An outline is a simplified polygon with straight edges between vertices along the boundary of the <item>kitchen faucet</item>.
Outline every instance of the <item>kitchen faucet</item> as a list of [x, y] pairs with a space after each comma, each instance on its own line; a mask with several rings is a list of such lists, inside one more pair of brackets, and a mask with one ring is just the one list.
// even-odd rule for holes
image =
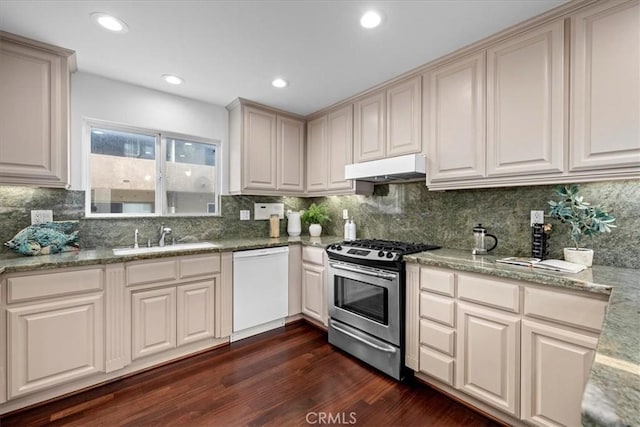
[[158, 245], [161, 247], [165, 246], [165, 238], [166, 234], [170, 234], [171, 232], [171, 228], [166, 227], [165, 229], [164, 224], [161, 224], [160, 229], [160, 236]]

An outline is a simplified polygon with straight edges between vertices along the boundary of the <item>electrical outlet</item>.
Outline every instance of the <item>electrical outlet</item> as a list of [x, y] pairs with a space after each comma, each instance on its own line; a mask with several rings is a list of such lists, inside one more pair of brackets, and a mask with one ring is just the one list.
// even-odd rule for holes
[[349, 218], [348, 209], [343, 209], [343, 211], [342, 215], [344, 220], [350, 219]]
[[240, 220], [250, 220], [250, 210], [240, 210]]
[[532, 210], [530, 213], [530, 225], [532, 226], [535, 224], [543, 224], [544, 222], [544, 211], [540, 210]]
[[48, 222], [52, 222], [53, 220], [52, 210], [31, 210], [31, 224], [39, 224]]

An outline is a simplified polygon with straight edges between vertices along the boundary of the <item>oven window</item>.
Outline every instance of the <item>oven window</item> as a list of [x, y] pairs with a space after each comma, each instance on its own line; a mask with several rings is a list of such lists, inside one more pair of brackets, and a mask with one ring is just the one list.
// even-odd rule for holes
[[335, 306], [354, 313], [382, 324], [388, 325], [388, 290], [382, 287], [344, 277], [340, 277], [335, 284]]

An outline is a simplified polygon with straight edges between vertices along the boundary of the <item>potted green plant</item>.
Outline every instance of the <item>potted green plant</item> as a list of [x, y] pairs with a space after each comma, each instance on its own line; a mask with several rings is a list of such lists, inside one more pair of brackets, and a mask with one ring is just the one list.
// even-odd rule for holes
[[309, 233], [311, 237], [319, 237], [322, 232], [322, 225], [331, 220], [328, 214], [328, 208], [323, 204], [319, 204], [313, 203], [302, 213], [301, 218], [302, 222], [309, 224]]
[[570, 226], [570, 237], [574, 244], [575, 248], [564, 248], [564, 257], [567, 261], [588, 266], [592, 266], [593, 250], [580, 247], [580, 241], [583, 236], [595, 236], [610, 232], [614, 225], [616, 218], [607, 212], [606, 208], [585, 202], [583, 196], [579, 195], [579, 186], [575, 184], [556, 187], [555, 191], [561, 200], [557, 201], [552, 200], [548, 202], [550, 206], [550, 216]]

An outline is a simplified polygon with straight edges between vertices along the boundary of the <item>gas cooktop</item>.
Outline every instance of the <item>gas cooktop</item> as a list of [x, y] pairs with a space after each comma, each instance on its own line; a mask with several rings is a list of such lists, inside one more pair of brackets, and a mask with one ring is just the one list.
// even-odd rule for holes
[[330, 259], [333, 259], [384, 268], [390, 264], [400, 263], [404, 255], [437, 249], [441, 247], [432, 244], [395, 241], [374, 239], [361, 239], [363, 240], [345, 241], [327, 247], [327, 253]]

